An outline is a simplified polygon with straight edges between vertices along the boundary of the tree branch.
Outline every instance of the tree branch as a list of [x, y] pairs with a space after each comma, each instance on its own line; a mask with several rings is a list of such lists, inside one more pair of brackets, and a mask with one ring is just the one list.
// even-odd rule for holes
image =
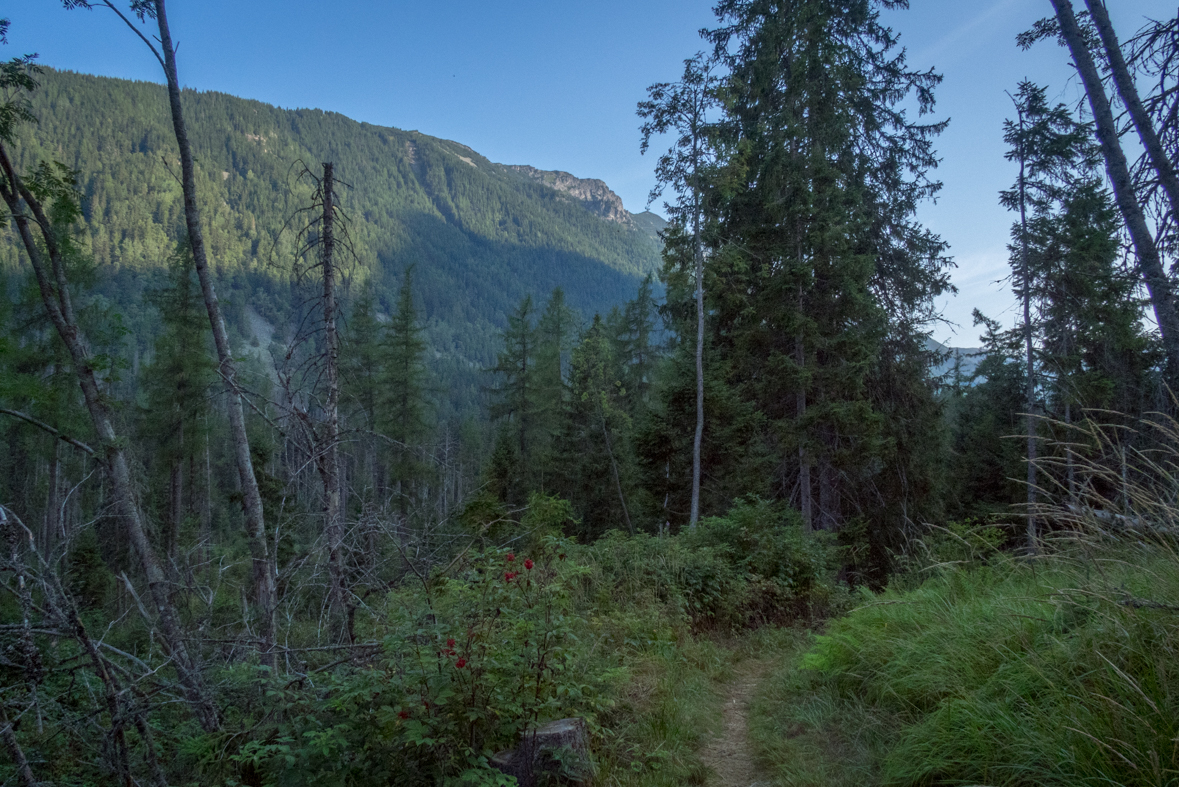
[[45, 431], [60, 440], [84, 452], [93, 457], [97, 454], [94, 449], [82, 442], [66, 435], [53, 427], [40, 420], [21, 412], [5, 408], [0, 408], [0, 414], [6, 414], [35, 426]]

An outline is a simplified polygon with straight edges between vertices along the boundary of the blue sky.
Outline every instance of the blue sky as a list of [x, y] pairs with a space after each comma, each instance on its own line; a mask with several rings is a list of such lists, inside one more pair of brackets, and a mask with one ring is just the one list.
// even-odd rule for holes
[[[634, 212], [642, 209], [653, 182], [653, 155], [641, 156], [635, 106], [651, 83], [678, 78], [683, 60], [704, 46], [696, 31], [712, 23], [711, 0], [537, 0], [390, 2], [350, 0], [172, 0], [168, 10], [183, 83], [192, 88], [221, 91], [287, 107], [314, 107], [340, 112], [353, 118], [456, 140], [501, 163], [525, 163], [605, 180]], [[1011, 218], [998, 204], [997, 193], [1014, 179], [1014, 168], [1003, 160], [1002, 123], [1012, 107], [1006, 93], [1025, 77], [1048, 85], [1059, 100], [1074, 101], [1081, 95], [1064, 51], [1047, 42], [1026, 53], [1015, 48], [1014, 35], [1051, 11], [1049, 0], [911, 0], [910, 10], [885, 12], [885, 21], [900, 32], [913, 66], [932, 66], [944, 74], [935, 116], [952, 120], [937, 146], [943, 161], [936, 175], [946, 183], [936, 205], [923, 206], [919, 218], [950, 243], [959, 295], [945, 302], [945, 316], [960, 328], [940, 327], [934, 337], [963, 346], [977, 343], [969, 312], [976, 306], [1008, 323], [1016, 319], [1008, 290], [999, 282], [1006, 274], [1006, 244]], [[158, 64], [109, 11], [64, 11], [57, 0], [3, 0], [0, 15], [12, 19], [8, 54], [38, 52], [48, 66], [104, 75], [161, 82]], [[1110, 0], [1112, 20], [1124, 39], [1147, 18], [1174, 14], [1174, 0]]]

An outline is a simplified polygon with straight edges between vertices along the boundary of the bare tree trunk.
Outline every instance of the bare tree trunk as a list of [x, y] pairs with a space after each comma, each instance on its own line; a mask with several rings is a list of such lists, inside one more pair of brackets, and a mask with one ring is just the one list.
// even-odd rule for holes
[[1123, 216], [1137, 253], [1139, 266], [1151, 299], [1167, 359], [1167, 378], [1172, 390], [1177, 390], [1176, 382], [1179, 377], [1179, 318], [1171, 285], [1163, 266], [1157, 246], [1147, 224], [1143, 210], [1135, 195], [1127, 161], [1118, 139], [1116, 126], [1100, 75], [1078, 26], [1070, 0], [1051, 0], [1064, 38], [1085, 88], [1094, 117], [1098, 137], [1117, 204]]
[[838, 509], [838, 498], [835, 480], [835, 471], [828, 458], [821, 458], [819, 462], [819, 517], [820, 529], [830, 532], [837, 530], [839, 524]]
[[324, 487], [324, 506], [325, 528], [329, 550], [330, 600], [333, 623], [339, 627], [334, 636], [341, 641], [351, 640], [350, 633], [344, 624], [347, 604], [344, 576], [343, 533], [341, 486], [338, 445], [339, 439], [339, 403], [338, 348], [334, 256], [334, 173], [332, 163], [324, 163], [322, 183], [323, 201], [322, 237], [320, 242], [322, 258], [323, 296], [323, 309], [328, 390], [326, 409], [326, 424], [321, 443], [317, 448], [317, 463]]
[[42, 542], [42, 548], [48, 554], [63, 537], [62, 518], [61, 481], [61, 452], [60, 441], [55, 440], [52, 458], [50, 460], [49, 468], [44, 530]]
[[[809, 532], [813, 527], [811, 466], [805, 447], [800, 440], [798, 448], [800, 496], [800, 508], [805, 530]], [[805, 382], [800, 378], [796, 395], [796, 419], [800, 424], [805, 417], [807, 408], [807, 400]], [[795, 340], [795, 360], [801, 373], [805, 364], [805, 353], [802, 336], [798, 335]]]
[[[99, 452], [109, 483], [116, 511], [126, 527], [131, 545], [143, 568], [156, 610], [164, 641], [188, 700], [202, 728], [209, 732], [219, 727], [217, 711], [210, 699], [201, 675], [189, 656], [170, 593], [170, 588], [155, 551], [148, 538], [136, 499], [128, 462], [91, 361], [85, 338], [76, 322], [66, 278], [64, 261], [50, 222], [37, 200], [20, 181], [4, 147], [0, 144], [0, 168], [7, 183], [0, 184], [0, 190], [31, 262], [45, 310], [68, 351], [101, 447]], [[32, 213], [39, 227], [51, 267], [46, 265], [46, 259], [34, 236], [22, 202]]]
[[[1074, 505], [1078, 504], [1074, 452], [1072, 446], [1072, 436], [1071, 429], [1066, 433], [1069, 435], [1066, 444], [1067, 485], [1070, 503]], [[1067, 428], [1071, 423], [1071, 402], [1066, 401], [1064, 419]]]
[[1104, 0], [1084, 0], [1104, 47], [1117, 92], [1128, 112], [1167, 197], [1175, 220], [1179, 222], [1179, 183], [1174, 166], [1166, 154], [1159, 138], [1138, 94], [1136, 86], [1128, 68], [1109, 18]]
[[[175, 457], [172, 462], [169, 475], [169, 537], [167, 547], [167, 558], [174, 571], [179, 564], [181, 533], [181, 527], [183, 516], [183, 458]], [[184, 439], [183, 426], [181, 426], [180, 435], [180, 450], [182, 456]]]
[[208, 261], [196, 196], [195, 167], [182, 109], [175, 54], [166, 15], [165, 0], [154, 0], [174, 131], [179, 149], [186, 224], [189, 242], [210, 321], [219, 362], [219, 371], [224, 381], [233, 450], [241, 486], [243, 507], [253, 566], [253, 576], [260, 637], [261, 662], [265, 665], [274, 666], [276, 590], [275, 585], [276, 570], [269, 552], [262, 501], [253, 468], [235, 362]]
[[16, 522], [10, 522], [4, 508], [0, 505], [0, 529], [3, 529], [9, 549], [9, 570], [16, 573], [16, 593], [19, 603], [21, 615], [20, 645], [26, 684], [35, 714], [38, 735], [43, 734], [43, 717], [38, 695], [38, 686], [43, 674], [42, 661], [31, 630], [31, 615], [33, 600], [27, 577], [27, 571], [21, 553], [20, 544], [21, 540]]
[[700, 224], [701, 209], [699, 187], [693, 187], [693, 225], [696, 289], [696, 308], [697, 322], [695, 355], [696, 371], [696, 422], [693, 447], [693, 478], [689, 529], [695, 529], [699, 519], [700, 509], [701, 466], [702, 438], [704, 426], [704, 383], [703, 360], [704, 326], [703, 263], [703, 253]]
[[1027, 497], [1026, 532], [1027, 548], [1031, 554], [1038, 551], [1038, 528], [1035, 514], [1037, 473], [1036, 459], [1037, 455], [1037, 435], [1035, 415], [1035, 377], [1033, 335], [1031, 316], [1031, 274], [1028, 250], [1026, 202], [1026, 163], [1023, 146], [1024, 114], [1017, 102], [1016, 108], [1019, 117], [1020, 135], [1019, 158], [1020, 170], [1019, 179], [1020, 239], [1021, 268], [1023, 281], [1022, 316], [1026, 358], [1025, 415], [1027, 464], [1026, 471]]
[[204, 465], [203, 482], [204, 488], [200, 496], [200, 504], [201, 552], [202, 558], [206, 563], [211, 559], [212, 501], [211, 449], [210, 451], [207, 414], [205, 418], [204, 443]]
[[612, 471], [624, 518], [629, 533], [634, 536], [635, 532], [629, 513], [620, 477], [618, 465], [613, 451], [608, 428], [603, 409], [599, 400], [598, 410], [603, 431], [605, 446], [611, 463]]
[[5, 746], [14, 765], [22, 787], [38, 787], [39, 783], [34, 776], [26, 758], [19, 744], [3, 703], [0, 701], [0, 737], [4, 739]]

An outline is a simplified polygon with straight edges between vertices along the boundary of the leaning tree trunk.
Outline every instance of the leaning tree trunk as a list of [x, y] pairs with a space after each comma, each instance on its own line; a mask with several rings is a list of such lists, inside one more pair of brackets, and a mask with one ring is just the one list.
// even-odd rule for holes
[[1137, 254], [1139, 267], [1151, 299], [1160, 332], [1167, 361], [1167, 379], [1173, 391], [1179, 388], [1176, 384], [1179, 379], [1179, 314], [1176, 310], [1175, 298], [1155, 241], [1134, 191], [1126, 157], [1120, 143], [1113, 115], [1100, 75], [1075, 18], [1071, 0], [1051, 0], [1064, 38], [1085, 88], [1094, 118], [1098, 137], [1117, 204], [1125, 221]]
[[164, 0], [154, 0], [174, 131], [180, 154], [181, 180], [188, 237], [211, 326], [219, 362], [219, 371], [224, 381], [232, 445], [242, 491], [242, 500], [253, 567], [254, 594], [259, 622], [261, 660], [264, 665], [273, 666], [276, 635], [275, 613], [277, 602], [274, 561], [269, 553], [262, 501], [253, 467], [235, 361], [207, 257], [196, 194], [195, 167], [182, 109], [175, 55], [167, 19]]
[[1103, 0], [1084, 0], [1106, 52], [1109, 66], [1118, 94], [1129, 114], [1168, 200], [1173, 219], [1179, 223], [1179, 181], [1173, 164], [1167, 156], [1156, 131], [1141, 101], [1112, 26]]
[[[63, 256], [48, 219], [38, 200], [20, 181], [4, 147], [0, 144], [0, 168], [5, 182], [0, 189], [31, 263], [45, 310], [68, 351], [83, 394], [85, 403], [101, 445], [99, 454], [108, 478], [116, 511], [124, 523], [133, 548], [144, 570], [164, 641], [188, 700], [203, 729], [213, 732], [219, 725], [217, 710], [210, 699], [202, 677], [189, 655], [170, 593], [170, 586], [149, 538], [137, 503], [128, 462], [92, 363], [85, 338], [77, 324], [70, 297]], [[45, 252], [38, 244], [22, 203], [29, 209], [40, 228]]]

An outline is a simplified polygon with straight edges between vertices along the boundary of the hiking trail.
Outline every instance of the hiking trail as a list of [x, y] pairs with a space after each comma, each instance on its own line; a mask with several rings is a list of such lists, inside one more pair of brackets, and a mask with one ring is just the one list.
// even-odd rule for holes
[[701, 750], [701, 759], [712, 771], [708, 783], [709, 787], [768, 787], [772, 783], [756, 762], [749, 737], [748, 722], [757, 688], [772, 667], [771, 661], [749, 659], [736, 666], [734, 679], [726, 685], [722, 709], [722, 725], [719, 734]]

